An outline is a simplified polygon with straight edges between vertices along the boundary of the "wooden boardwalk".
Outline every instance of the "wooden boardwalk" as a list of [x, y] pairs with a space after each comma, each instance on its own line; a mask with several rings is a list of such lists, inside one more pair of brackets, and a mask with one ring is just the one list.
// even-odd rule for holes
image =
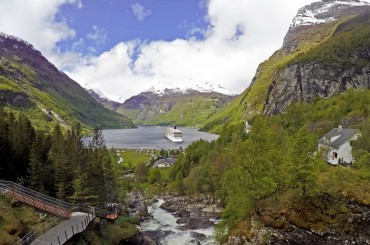
[[95, 217], [91, 214], [84, 213], [80, 212], [74, 212], [69, 219], [62, 222], [34, 240], [30, 245], [59, 245], [63, 244], [76, 234], [83, 232], [89, 224]]
[[0, 192], [11, 196], [15, 199], [22, 202], [39, 209], [67, 219], [63, 221], [57, 219], [47, 224], [41, 224], [39, 228], [32, 230], [28, 233], [20, 240], [13, 245], [39, 245], [37, 244], [59, 245], [63, 244], [76, 234], [84, 231], [88, 225], [94, 218], [99, 217], [105, 219], [113, 220], [118, 217], [117, 213], [108, 210], [82, 205], [76, 205], [59, 200], [34, 191], [9, 181], [0, 180]]
[[57, 206], [59, 205], [49, 203], [39, 199], [29, 197], [29, 196], [16, 191], [10, 191], [6, 190], [5, 193], [6, 194], [10, 195], [17, 200], [44, 211], [57, 215], [61, 217], [68, 218], [71, 216], [72, 212], [71, 210], [63, 207]]

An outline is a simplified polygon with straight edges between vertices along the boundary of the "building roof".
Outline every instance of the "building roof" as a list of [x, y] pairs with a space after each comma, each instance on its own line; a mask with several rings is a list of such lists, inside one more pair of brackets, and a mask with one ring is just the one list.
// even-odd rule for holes
[[176, 160], [172, 157], [167, 157], [169, 158], [163, 158], [156, 161], [153, 165], [153, 166], [157, 166], [159, 164], [164, 163], [162, 164], [172, 165], [175, 161]]
[[360, 130], [356, 129], [347, 128], [343, 128], [339, 127], [340, 128], [334, 128], [319, 139], [319, 143], [333, 148], [338, 148], [343, 144], [351, 140], [355, 135], [360, 134]]

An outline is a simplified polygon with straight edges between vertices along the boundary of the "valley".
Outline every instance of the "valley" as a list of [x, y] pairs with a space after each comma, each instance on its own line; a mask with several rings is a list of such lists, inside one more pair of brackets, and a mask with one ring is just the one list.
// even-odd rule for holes
[[[55, 44], [54, 56], [13, 35], [0, 34], [0, 179], [13, 182], [69, 205], [68, 213], [107, 211], [85, 224], [83, 232], [68, 237], [66, 244], [133, 244], [142, 245], [165, 244], [365, 244], [370, 243], [370, 90], [370, 2], [362, 0], [322, 0], [301, 6], [289, 25], [281, 46], [259, 65], [253, 78], [248, 85], [238, 77], [240, 73], [231, 53], [234, 48], [241, 51], [248, 43], [250, 26], [244, 24], [217, 26], [224, 19], [212, 18], [221, 10], [210, 0], [207, 6], [197, 7], [211, 12], [202, 19], [210, 25], [200, 30], [189, 24], [177, 25], [178, 30], [191, 27], [194, 36], [177, 38], [171, 42], [165, 39], [156, 42], [138, 40], [122, 41], [108, 51], [101, 51], [109, 38], [102, 38], [110, 32], [93, 25], [96, 35], [69, 33], [75, 42], [70, 48], [66, 37]], [[59, 217], [19, 198], [0, 182], [0, 245], [20, 244], [25, 235], [43, 227], [43, 233], [49, 230], [49, 222]], [[156, 19], [158, 14], [133, 5], [131, 11], [143, 14], [136, 24], [144, 26], [146, 17]], [[180, 143], [165, 134], [167, 125], [176, 126]], [[217, 74], [221, 63], [234, 68], [232, 74], [227, 74], [228, 66], [217, 80], [213, 73]], [[46, 57], [71, 64], [63, 71], [49, 61]], [[170, 63], [166, 58], [185, 46], [187, 51]], [[236, 96], [225, 89], [235, 86], [235, 80], [242, 91]], [[91, 84], [109, 91], [109, 96], [92, 86], [81, 87], [90, 78]], [[207, 51], [208, 63], [199, 63], [203, 48]], [[219, 54], [226, 54], [227, 63], [215, 58]], [[63, 25], [72, 24], [67, 17]], [[81, 79], [78, 83], [68, 75]], [[189, 56], [196, 58], [189, 64]], [[177, 46], [166, 49], [170, 43]], [[245, 53], [240, 51], [240, 61]], [[215, 70], [207, 74], [209, 67]]]

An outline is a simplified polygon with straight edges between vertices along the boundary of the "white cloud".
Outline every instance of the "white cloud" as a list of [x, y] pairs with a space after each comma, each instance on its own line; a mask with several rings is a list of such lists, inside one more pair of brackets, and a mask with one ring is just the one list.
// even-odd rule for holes
[[[205, 35], [205, 40], [197, 40], [196, 38], [178, 39], [171, 41], [153, 41], [142, 43], [137, 41], [127, 42], [122, 42], [100, 56], [87, 59], [85, 64], [78, 66], [68, 74], [82, 85], [88, 83], [92, 87], [98, 88], [111, 97], [121, 97], [126, 99], [160, 82], [164, 83], [169, 82], [186, 85], [203, 83], [209, 81], [220, 84], [233, 93], [240, 93], [249, 85], [259, 63], [266, 59], [277, 49], [281, 46], [283, 38], [289, 27], [291, 21], [299, 8], [312, 0], [234, 0], [231, 5], [230, 1], [218, 0], [210, 0], [207, 7], [208, 13], [206, 17], [209, 23], [208, 29], [204, 30], [194, 27], [194, 34], [201, 33]], [[138, 52], [137, 57], [133, 55], [134, 50]]]
[[94, 41], [96, 44], [97, 45], [99, 46], [103, 44], [107, 41], [107, 31], [103, 28], [98, 27], [97, 25], [93, 25], [92, 27], [93, 31], [87, 34], [87, 39]]
[[147, 16], [151, 15], [151, 10], [147, 9], [142, 5], [139, 3], [137, 2], [131, 5], [131, 7], [132, 11], [134, 15], [139, 21], [143, 21]]
[[[96, 50], [90, 46], [90, 55], [82, 56], [81, 48], [88, 41], [83, 39], [75, 39], [70, 52], [61, 52], [57, 44], [61, 40], [76, 38], [76, 31], [70, 28], [65, 20], [57, 20], [56, 16], [62, 4], [72, 4], [78, 8], [83, 8], [82, 2], [78, 0], [34, 0], [30, 1], [18, 0], [0, 0], [0, 31], [20, 37], [31, 43], [45, 55], [53, 63], [82, 85], [89, 84], [90, 87], [99, 89], [112, 98], [122, 97], [126, 99], [154, 85], [158, 82], [190, 85], [209, 81], [220, 84], [233, 93], [240, 93], [249, 85], [259, 63], [268, 58], [274, 51], [280, 47], [292, 19], [299, 8], [314, 0], [234, 0], [230, 1], [220, 0], [202, 0], [200, 5], [208, 11], [205, 18], [210, 25], [203, 30], [193, 26], [188, 38], [169, 41], [156, 40], [143, 42], [136, 40], [119, 43], [100, 55], [93, 55]], [[106, 37], [102, 28], [96, 27], [88, 38], [103, 41]], [[138, 4], [137, 10], [139, 18], [145, 18], [151, 11]], [[205, 39], [199, 40], [191, 35], [203, 34]]]
[[52, 62], [60, 68], [62, 65], [62, 60], [68, 61], [70, 63], [72, 57], [77, 57], [77, 54], [67, 53], [61, 53], [57, 46], [57, 43], [62, 40], [71, 39], [76, 36], [76, 31], [70, 28], [65, 20], [57, 20], [56, 16], [61, 6], [67, 4], [71, 4], [79, 8], [83, 7], [81, 0], [31, 0], [33, 1], [15, 0], [10, 1], [6, 0], [0, 0], [0, 31], [12, 35], [22, 38], [32, 44], [35, 48], [39, 50]]

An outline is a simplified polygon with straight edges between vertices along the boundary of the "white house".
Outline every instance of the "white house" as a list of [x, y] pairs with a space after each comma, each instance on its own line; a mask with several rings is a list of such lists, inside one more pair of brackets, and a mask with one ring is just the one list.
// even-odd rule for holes
[[338, 128], [334, 128], [319, 139], [318, 143], [318, 148], [319, 150], [323, 148], [328, 149], [328, 151], [326, 159], [329, 163], [334, 165], [341, 164], [347, 165], [352, 163], [354, 160], [352, 156], [352, 149], [349, 141], [355, 140], [360, 135], [360, 131], [357, 129], [343, 128], [339, 124]]
[[165, 158], [157, 160], [153, 165], [154, 169], [155, 167], [162, 168], [169, 167], [173, 165], [175, 161], [175, 159], [171, 157], [167, 157], [169, 158]]

